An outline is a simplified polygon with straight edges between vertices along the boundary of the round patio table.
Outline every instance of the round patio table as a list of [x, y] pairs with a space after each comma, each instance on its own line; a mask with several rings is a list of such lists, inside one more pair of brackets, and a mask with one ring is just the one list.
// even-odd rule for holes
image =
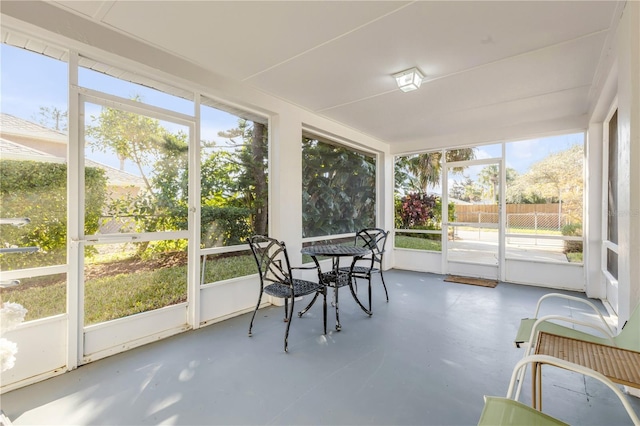
[[[346, 284], [340, 285], [341, 280], [346, 280], [353, 298], [362, 310], [369, 316], [373, 314], [359, 300], [353, 286], [353, 282], [349, 273], [340, 272], [340, 257], [362, 257], [371, 254], [371, 250], [365, 247], [338, 245], [331, 244], [329, 245], [315, 245], [304, 247], [300, 252], [312, 257], [317, 260], [318, 256], [332, 257], [332, 264], [335, 281], [329, 281], [322, 279], [325, 286], [334, 288], [334, 299], [332, 303], [336, 310], [336, 330], [340, 332], [341, 328], [339, 316], [338, 288]], [[317, 293], [307, 307], [298, 313], [299, 318], [316, 302]]]

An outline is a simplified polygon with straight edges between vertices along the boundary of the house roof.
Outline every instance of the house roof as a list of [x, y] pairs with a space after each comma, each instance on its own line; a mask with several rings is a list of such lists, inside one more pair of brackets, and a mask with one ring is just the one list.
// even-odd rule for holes
[[85, 158], [85, 166], [104, 169], [110, 186], [134, 186], [144, 188], [145, 186], [144, 180], [140, 177], [124, 171], [119, 170], [110, 166]]
[[48, 128], [39, 124], [4, 113], [0, 113], [0, 133], [4, 136], [10, 136], [10, 135], [33, 139], [62, 144], [67, 144], [68, 138], [67, 134], [63, 132]]
[[60, 163], [65, 162], [65, 158], [56, 157], [48, 153], [13, 142], [4, 138], [0, 138], [0, 158], [14, 160], [26, 160], [46, 162], [55, 162]]
[[[33, 161], [65, 163], [66, 159], [62, 157], [58, 157], [31, 147], [26, 146], [17, 142], [9, 140], [12, 136], [23, 139], [30, 139], [38, 141], [57, 141], [61, 133], [64, 137], [65, 144], [68, 137], [62, 133], [16, 117], [3, 113], [1, 116], [3, 128], [2, 135], [4, 136], [0, 138], [0, 158], [15, 160], [29, 160]], [[104, 164], [85, 158], [85, 166], [100, 168], [105, 171], [109, 186], [135, 186], [141, 188], [145, 186], [144, 180], [140, 177]], [[9, 131], [5, 133], [4, 122], [9, 124]], [[53, 140], [49, 139], [50, 136]]]

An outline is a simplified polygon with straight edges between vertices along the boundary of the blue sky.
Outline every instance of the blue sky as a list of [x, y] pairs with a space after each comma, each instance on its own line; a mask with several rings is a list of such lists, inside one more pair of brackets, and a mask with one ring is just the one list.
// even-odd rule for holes
[[506, 146], [506, 166], [514, 169], [520, 173], [524, 172], [533, 164], [556, 152], [564, 151], [575, 145], [584, 145], [584, 133], [575, 133], [536, 139], [523, 140], [509, 143]]
[[[551, 154], [569, 149], [573, 145], [583, 145], [584, 141], [584, 133], [574, 133], [541, 138], [522, 140], [506, 143], [506, 167], [515, 169], [520, 174], [524, 173], [535, 163], [543, 159]], [[476, 159], [495, 158], [500, 158], [502, 154], [501, 151], [501, 144], [495, 144], [478, 147], [476, 151]]]
[[45, 58], [41, 55], [37, 55], [1, 43], [0, 48], [0, 62], [1, 66], [0, 83], [0, 88], [2, 95], [0, 102], [0, 107], [3, 113], [10, 114], [28, 120], [37, 113], [40, 106], [55, 107], [63, 111], [67, 111], [67, 86], [59, 83], [67, 80], [67, 67], [65, 63]]
[[[514, 169], [520, 174], [526, 173], [532, 165], [542, 160], [552, 154], [569, 149], [573, 145], [583, 145], [584, 133], [574, 133], [542, 138], [515, 141], [506, 143], [505, 156], [505, 161], [506, 167]], [[494, 144], [492, 145], [481, 146], [476, 149], [476, 159], [500, 158], [502, 155], [502, 144]], [[450, 175], [450, 183], [455, 182], [462, 183], [468, 176], [473, 180], [477, 180], [479, 172], [486, 166], [483, 165], [470, 167], [462, 174], [454, 174]], [[440, 194], [441, 189], [439, 187], [432, 190]]]

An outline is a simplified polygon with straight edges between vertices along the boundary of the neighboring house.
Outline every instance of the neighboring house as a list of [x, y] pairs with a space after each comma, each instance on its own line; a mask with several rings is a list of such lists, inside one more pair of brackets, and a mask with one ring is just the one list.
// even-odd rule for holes
[[[33, 161], [62, 163], [66, 163], [67, 139], [66, 134], [8, 114], [0, 113], [0, 158], [12, 160], [29, 160]], [[143, 179], [140, 177], [104, 164], [85, 158], [85, 166], [99, 168], [105, 171], [107, 179], [107, 191], [110, 200], [119, 199], [138, 195], [145, 186]], [[118, 232], [123, 224], [116, 225], [112, 218], [106, 218], [101, 228], [101, 233]]]
[[65, 158], [61, 157], [57, 157], [45, 152], [19, 144], [20, 143], [13, 142], [3, 137], [0, 137], [0, 158], [4, 159], [20, 161], [27, 160], [32, 161], [61, 163], [65, 162]]
[[[68, 136], [64, 133], [5, 113], [0, 113], [0, 138], [2, 142], [0, 146], [0, 157], [5, 159], [26, 160], [53, 162], [66, 162]], [[137, 194], [145, 185], [142, 178], [132, 174], [98, 162], [85, 158], [85, 166], [90, 167], [97, 167], [105, 170], [109, 188], [116, 193], [120, 194], [124, 193]]]
[[55, 157], [66, 158], [68, 136], [64, 133], [56, 130], [50, 129], [41, 125], [4, 113], [0, 113], [0, 137], [17, 144], [43, 152]]

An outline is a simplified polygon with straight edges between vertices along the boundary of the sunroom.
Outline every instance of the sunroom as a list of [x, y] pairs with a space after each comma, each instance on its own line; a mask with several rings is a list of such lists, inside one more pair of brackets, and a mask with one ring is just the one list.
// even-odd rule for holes
[[[390, 231], [384, 259], [385, 271], [465, 276], [497, 281], [518, 287], [575, 292], [600, 301], [615, 323], [624, 324], [640, 300], [640, 91], [640, 3], [632, 1], [522, 2], [269, 2], [2, 1], [2, 119], [0, 128], [2, 179], [2, 302], [20, 303], [28, 312], [24, 322], [2, 335], [19, 348], [11, 367], [2, 372], [2, 393], [17, 390], [88, 364], [165, 338], [234, 319], [255, 309], [258, 278], [245, 238], [263, 233], [285, 241], [293, 264], [309, 263], [300, 250], [315, 243], [352, 241], [357, 230], [373, 226]], [[393, 75], [415, 68], [422, 74], [417, 90], [401, 91]]]

